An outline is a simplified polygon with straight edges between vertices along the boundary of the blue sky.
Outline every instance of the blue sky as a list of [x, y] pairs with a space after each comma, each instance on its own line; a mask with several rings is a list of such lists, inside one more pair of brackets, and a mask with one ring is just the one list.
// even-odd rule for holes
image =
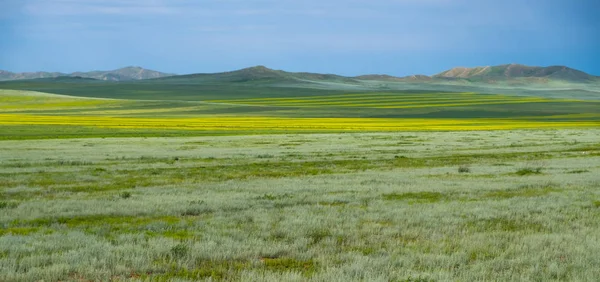
[[600, 76], [600, 1], [594, 0], [312, 0], [24, 0], [0, 0], [0, 69], [15, 71], [60, 71], [64, 72], [112, 69], [132, 65], [173, 73], [219, 72], [259, 65], [291, 71], [305, 71], [355, 75], [373, 73], [384, 73], [393, 75], [434, 74], [455, 66], [476, 66], [515, 63], [544, 66], [551, 65], [566, 65]]

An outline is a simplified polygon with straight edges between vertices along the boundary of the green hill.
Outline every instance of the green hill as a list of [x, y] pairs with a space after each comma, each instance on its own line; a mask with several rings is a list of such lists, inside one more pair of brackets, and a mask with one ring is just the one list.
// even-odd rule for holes
[[157, 81], [169, 83], [176, 82], [212, 84], [235, 83], [266, 84], [312, 83], [327, 82], [332, 82], [356, 84], [360, 82], [352, 78], [329, 74], [323, 74], [302, 72], [298, 73], [288, 72], [280, 70], [275, 70], [262, 66], [255, 66], [234, 71], [218, 73], [204, 73], [184, 75], [175, 76], [162, 78], [151, 81], [156, 83]]
[[100, 80], [92, 78], [77, 76], [56, 76], [58, 77], [39, 78], [35, 79], [31, 79], [30, 81], [37, 82], [56, 82], [71, 83], [75, 83], [96, 82], [101, 82]]
[[397, 77], [386, 75], [365, 75], [354, 77], [360, 80], [377, 81], [416, 82], [449, 83], [447, 82], [462, 83], [476, 82], [489, 83], [507, 82], [511, 84], [519, 83], [519, 82], [536, 84], [553, 82], [555, 81], [577, 83], [596, 83], [600, 82], [600, 77], [594, 76], [581, 71], [564, 66], [535, 67], [516, 64], [507, 64], [505, 65], [466, 68], [468, 67], [459, 67], [453, 68], [432, 76], [420, 75], [414, 75], [403, 77]]
[[521, 79], [530, 79], [534, 81], [559, 80], [573, 82], [585, 82], [598, 80], [598, 77], [593, 76], [578, 70], [563, 66], [536, 67], [517, 64], [506, 64], [508, 65], [490, 66], [469, 68], [461, 67], [454, 68], [433, 76], [435, 78], [445, 78], [464, 79], [486, 81], [502, 80]]
[[264, 97], [286, 97], [320, 95], [340, 93], [356, 93], [400, 91], [459, 92], [472, 92], [492, 94], [504, 94], [553, 98], [567, 98], [593, 100], [600, 99], [600, 78], [567, 67], [530, 67], [519, 65], [501, 65], [503, 66], [472, 68], [456, 68], [431, 77], [423, 75], [400, 77], [385, 75], [370, 75], [347, 77], [338, 75], [301, 72], [289, 72], [258, 66], [223, 73], [203, 73], [142, 79], [161, 75], [136, 67], [125, 68], [108, 73], [98, 72], [89, 72], [86, 76], [59, 76], [30, 80], [0, 81], [0, 88], [36, 91], [86, 97], [161, 100], [185, 100], [190, 101], [208, 99], [214, 99]]

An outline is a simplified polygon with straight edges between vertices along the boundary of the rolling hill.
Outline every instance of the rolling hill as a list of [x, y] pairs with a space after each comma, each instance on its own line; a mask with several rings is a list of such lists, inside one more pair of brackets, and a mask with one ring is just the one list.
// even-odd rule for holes
[[67, 74], [56, 72], [31, 72], [15, 73], [7, 71], [1, 70], [0, 71], [0, 81], [20, 80], [33, 79], [46, 78], [50, 78], [62, 76], [64, 76]]
[[584, 82], [598, 80], [598, 77], [585, 73], [581, 71], [564, 66], [558, 66], [540, 67], [528, 66], [517, 64], [506, 64], [508, 65], [490, 66], [469, 68], [459, 67], [448, 70], [433, 76], [435, 78], [445, 78], [458, 79], [479, 80], [483, 81], [498, 80], [525, 79], [523, 78], [535, 79], [558, 80], [573, 82]]
[[527, 80], [533, 83], [556, 81], [579, 83], [596, 82], [600, 81], [600, 77], [594, 76], [578, 70], [564, 66], [559, 66], [539, 67], [516, 64], [505, 64], [507, 65], [476, 67], [458, 67], [447, 70], [433, 76], [419, 75], [414, 75], [403, 77], [397, 77], [386, 75], [361, 75], [354, 78], [362, 80], [391, 81], [409, 82], [411, 81], [430, 82], [445, 82], [454, 81], [477, 82], [505, 82]]
[[32, 72], [16, 73], [0, 70], [0, 81], [36, 79], [46, 78], [69, 77], [76, 77], [89, 78], [107, 81], [126, 81], [148, 79], [172, 76], [175, 74], [164, 73], [135, 66], [130, 66], [114, 70], [108, 71], [73, 72], [69, 74], [57, 72]]
[[302, 82], [306, 83], [315, 82], [329, 82], [352, 83], [358, 83], [360, 82], [352, 78], [331, 74], [323, 74], [303, 72], [297, 73], [271, 69], [264, 66], [255, 66], [234, 71], [218, 73], [203, 73], [166, 77], [158, 79], [158, 81], [165, 82], [177, 82], [200, 83], [250, 83], [254, 84], [269, 83], [281, 83]]
[[[218, 85], [224, 87], [284, 87], [351, 91], [394, 90], [469, 91], [491, 93], [500, 91], [512, 94], [518, 94], [526, 90], [534, 90], [571, 91], [576, 96], [584, 97], [599, 96], [600, 86], [600, 78], [577, 70], [562, 66], [544, 67], [531, 67], [520, 65], [502, 65], [502, 66], [471, 68], [455, 68], [433, 76], [417, 75], [398, 77], [382, 74], [365, 75], [350, 77], [331, 74], [324, 74], [301, 72], [289, 72], [271, 69], [264, 66], [257, 66], [234, 71], [219, 73], [204, 73], [174, 76], [141, 81], [145, 83], [184, 84], [189, 85]], [[554, 93], [549, 96], [563, 95], [564, 93]]]
[[106, 98], [125, 98], [163, 100], [178, 99], [190, 100], [205, 99], [220, 99], [224, 97], [264, 97], [316, 95], [331, 93], [349, 93], [395, 91], [472, 92], [494, 94], [504, 94], [553, 98], [571, 98], [591, 100], [600, 100], [600, 78], [566, 67], [531, 67], [520, 65], [503, 65], [502, 66], [471, 68], [455, 68], [433, 76], [419, 75], [397, 77], [380, 74], [351, 77], [337, 75], [302, 72], [289, 72], [258, 66], [223, 73], [203, 73], [167, 76], [167, 74], [147, 70], [137, 67], [130, 67], [108, 72], [75, 73], [61, 76], [54, 74], [39, 74], [45, 78], [0, 81], [0, 88], [37, 91], [78, 96]]
[[549, 83], [555, 81], [573, 83], [600, 83], [600, 78], [575, 69], [564, 66], [539, 67], [516, 64], [505, 64], [507, 65], [476, 67], [456, 67], [432, 76], [422, 75], [414, 75], [399, 77], [383, 74], [371, 74], [349, 77], [332, 74], [326, 74], [303, 72], [289, 72], [271, 69], [264, 66], [256, 66], [233, 71], [217, 73], [200, 73], [181, 75], [169, 74], [132, 66], [110, 71], [75, 72], [69, 74], [54, 72], [36, 72], [14, 73], [6, 71], [0, 71], [0, 81], [51, 78], [67, 76], [74, 77], [91, 78], [106, 81], [129, 81], [153, 79], [157, 79], [162, 82], [175, 82], [220, 84], [225, 83], [265, 83], [269, 84], [276, 83], [316, 83], [359, 84], [365, 81], [374, 81], [424, 83], [491, 83], [495, 84], [505, 82], [509, 84], [513, 83]]

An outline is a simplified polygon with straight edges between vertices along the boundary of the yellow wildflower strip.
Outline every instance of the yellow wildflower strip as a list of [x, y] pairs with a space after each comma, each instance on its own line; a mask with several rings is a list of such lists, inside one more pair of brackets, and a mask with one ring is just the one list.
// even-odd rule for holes
[[498, 130], [536, 128], [600, 127], [600, 121], [541, 121], [510, 119], [418, 119], [368, 118], [290, 118], [268, 117], [209, 117], [187, 118], [139, 118], [117, 117], [81, 116], [44, 116], [17, 114], [0, 114], [0, 125], [63, 125], [131, 129], [160, 129], [183, 130], [226, 131], [266, 131], [270, 130], [279, 131], [430, 131], [492, 130]]
[[190, 111], [196, 111], [205, 109], [208, 107], [205, 105], [200, 105], [196, 106], [183, 107], [163, 108], [137, 109], [113, 109], [109, 110], [101, 109], [88, 109], [81, 111], [76, 114], [80, 115], [122, 115], [145, 114], [149, 114], [154, 115], [160, 113], [180, 113]]
[[458, 107], [462, 106], [483, 105], [487, 105], [510, 104], [536, 103], [538, 103], [563, 102], [561, 101], [555, 101], [542, 99], [533, 100], [524, 100], [502, 101], [492, 101], [490, 102], [486, 101], [482, 102], [472, 101], [474, 102], [468, 101], [458, 103], [436, 104], [412, 105], [391, 105], [387, 104], [387, 105], [382, 104], [376, 105], [370, 105], [368, 107], [385, 109], [386, 108], [423, 108], [446, 107]]
[[553, 119], [596, 119], [600, 120], [600, 113], [582, 113], [578, 114], [565, 114], [559, 115], [541, 116], [537, 116], [518, 117], [514, 119], [542, 119], [546, 120]]
[[[252, 98], [232, 100], [212, 100], [209, 102], [223, 102], [223, 103], [235, 101], [256, 101], [258, 102], [263, 101], [294, 100], [298, 99], [305, 100], [318, 100], [333, 99], [350, 98], [354, 97], [358, 98], [369, 97], [384, 97], [386, 96], [412, 98], [427, 97], [427, 96], [434, 97], [446, 96], [449, 97], [470, 96], [474, 95], [483, 96], [483, 94], [479, 94], [472, 92], [457, 93], [439, 92], [426, 93], [412, 94], [394, 93], [382, 92], [370, 92], [368, 93], [338, 94], [324, 95], [307, 96], [295, 97], [274, 97]], [[487, 96], [501, 96], [499, 95], [484, 95]]]
[[508, 99], [500, 98], [498, 99], [485, 99], [453, 100], [396, 100], [392, 99], [353, 101], [316, 102], [311, 102], [299, 104], [293, 103], [272, 103], [268, 105], [289, 106], [332, 106], [355, 107], [369, 106], [388, 105], [394, 104], [395, 105], [410, 105], [414, 104], [431, 105], [435, 106], [440, 105], [462, 103], [489, 102], [489, 103], [496, 102], [534, 102], [547, 101], [552, 102], [552, 100], [536, 98], [520, 99]]
[[[456, 102], [479, 101], [501, 101], [530, 100], [533, 98], [515, 99], [508, 99], [503, 97], [495, 98], [483, 98], [475, 97], [471, 99], [457, 98], [423, 98], [401, 99], [398, 97], [385, 98], [387, 97], [378, 98], [368, 97], [369, 98], [355, 99], [342, 99], [327, 101], [308, 101], [298, 100], [276, 101], [266, 103], [264, 102], [249, 102], [256, 105], [262, 104], [271, 105], [277, 104], [278, 105], [288, 105], [292, 106], [299, 105], [350, 105], [360, 103], [387, 103], [391, 102], [412, 103], [423, 103], [446, 102]], [[540, 98], [535, 98], [536, 100]]]
[[449, 107], [480, 105], [514, 104], [531, 103], [542, 103], [565, 102], [561, 100], [537, 99], [524, 99], [520, 100], [475, 100], [455, 101], [447, 103], [413, 102], [391, 101], [374, 101], [369, 103], [365, 102], [361, 103], [338, 103], [304, 104], [272, 103], [266, 104], [246, 104], [248, 105], [285, 107], [308, 108], [333, 107], [349, 107], [372, 108], [388, 109], [395, 108], [399, 109], [404, 108], [426, 108]]
[[437, 99], [439, 98], [462, 99], [468, 97], [478, 96], [497, 97], [504, 95], [490, 94], [460, 93], [431, 93], [413, 94], [391, 93], [377, 93], [365, 93], [343, 94], [312, 96], [279, 97], [273, 97], [269, 98], [265, 97], [259, 98], [232, 99], [224, 100], [210, 100], [206, 102], [223, 103], [255, 103], [294, 101], [304, 101], [308, 102], [313, 101], [333, 101], [359, 99], [357, 100], [368, 99], [395, 98], [398, 99], [429, 99], [433, 98]]
[[264, 106], [311, 108], [320, 107], [351, 107], [374, 108], [420, 108], [453, 107], [480, 105], [514, 104], [529, 103], [575, 102], [584, 102], [580, 100], [566, 99], [555, 99], [536, 97], [483, 94], [468, 93], [432, 93], [414, 94], [380, 93], [344, 94], [320, 96], [291, 97], [273, 98], [255, 98], [231, 100], [213, 100], [208, 102], [245, 105]]
[[429, 94], [417, 95], [387, 95], [365, 94], [361, 96], [339, 97], [325, 97], [321, 98], [301, 97], [264, 98], [254, 98], [230, 100], [214, 100], [208, 101], [217, 103], [221, 102], [226, 103], [271, 103], [275, 102], [296, 103], [318, 103], [325, 102], [348, 101], [379, 100], [435, 100], [461, 100], [467, 98], [471, 98], [475, 97], [483, 99], [484, 98], [506, 98], [506, 97], [498, 95], [463, 96], [459, 95], [452, 96], [448, 95], [441, 95], [437, 96]]

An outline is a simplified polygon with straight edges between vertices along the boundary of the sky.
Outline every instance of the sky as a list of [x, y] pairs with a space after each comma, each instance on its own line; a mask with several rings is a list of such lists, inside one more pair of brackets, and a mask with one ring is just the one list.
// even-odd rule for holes
[[228, 71], [258, 65], [289, 71], [332, 73], [343, 75], [386, 74], [399, 76], [415, 74], [431, 75], [458, 66], [468, 67], [514, 63], [539, 66], [564, 65], [600, 76], [600, 1], [596, 0], [309, 0], [0, 0], [0, 69], [16, 72], [35, 71], [55, 71], [66, 72], [115, 69], [126, 66], [137, 66], [160, 71], [180, 74]]

